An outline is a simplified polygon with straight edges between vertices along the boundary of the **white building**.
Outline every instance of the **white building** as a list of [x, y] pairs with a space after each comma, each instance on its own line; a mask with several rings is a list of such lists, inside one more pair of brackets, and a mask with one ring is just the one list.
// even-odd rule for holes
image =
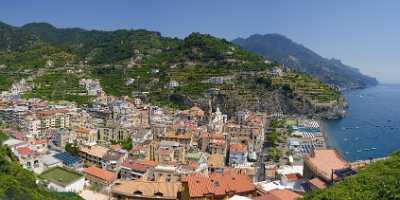
[[[46, 180], [48, 184], [47, 186], [49, 190], [60, 192], [73, 192], [77, 193], [83, 190], [85, 183], [85, 179], [83, 175], [73, 171], [63, 168], [59, 167], [55, 167], [46, 171], [41, 174], [41, 177]], [[61, 178], [60, 174], [63, 174], [62, 178]]]

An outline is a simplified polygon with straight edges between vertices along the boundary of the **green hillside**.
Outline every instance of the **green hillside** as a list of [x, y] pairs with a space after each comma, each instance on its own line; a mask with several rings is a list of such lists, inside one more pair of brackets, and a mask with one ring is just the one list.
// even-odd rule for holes
[[0, 199], [9, 200], [80, 200], [80, 197], [72, 193], [56, 193], [47, 191], [44, 187], [36, 184], [36, 178], [33, 173], [22, 168], [15, 159], [11, 152], [9, 148], [1, 145], [1, 144], [7, 137], [5, 134], [0, 132]]
[[[227, 112], [233, 112], [239, 109], [247, 108], [251, 110], [270, 111], [281, 111], [291, 113], [307, 113], [324, 112], [329, 109], [320, 109], [317, 105], [322, 102], [340, 106], [342, 99], [337, 91], [308, 76], [292, 72], [299, 81], [293, 79], [293, 75], [276, 78], [271, 72], [277, 63], [265, 63], [264, 58], [241, 48], [228, 41], [205, 34], [193, 33], [183, 39], [164, 37], [159, 33], [145, 30], [89, 31], [77, 28], [59, 29], [44, 23], [34, 23], [19, 27], [14, 27], [0, 23], [0, 76], [4, 79], [0, 80], [0, 90], [7, 90], [14, 81], [26, 77], [33, 86], [33, 90], [26, 93], [24, 97], [39, 97], [53, 101], [62, 100], [68, 100], [83, 104], [89, 103], [91, 98], [84, 97], [78, 94], [84, 90], [78, 83], [81, 78], [92, 78], [99, 79], [102, 87], [107, 94], [115, 96], [129, 96], [145, 92], [147, 101], [157, 105], [179, 108], [185, 108], [194, 104], [199, 104], [203, 107], [207, 107], [208, 101], [212, 101], [214, 105], [219, 105]], [[24, 49], [14, 48], [21, 44], [26, 44]], [[176, 82], [175, 87], [169, 87], [170, 82]], [[14, 37], [15, 34], [24, 35], [20, 37]], [[274, 104], [280, 104], [277, 108]]]
[[400, 151], [391, 155], [386, 161], [379, 161], [361, 170], [358, 174], [343, 181], [334, 186], [324, 190], [316, 191], [306, 195], [303, 199], [310, 200], [379, 200], [391, 200], [400, 199]]

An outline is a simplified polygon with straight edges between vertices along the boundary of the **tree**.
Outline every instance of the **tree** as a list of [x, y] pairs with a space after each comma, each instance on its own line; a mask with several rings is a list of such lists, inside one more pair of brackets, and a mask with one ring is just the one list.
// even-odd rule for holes
[[68, 143], [67, 145], [66, 143], [65, 150], [65, 151], [71, 154], [72, 155], [77, 156], [79, 153], [79, 149], [78, 145], [77, 145], [73, 143]]

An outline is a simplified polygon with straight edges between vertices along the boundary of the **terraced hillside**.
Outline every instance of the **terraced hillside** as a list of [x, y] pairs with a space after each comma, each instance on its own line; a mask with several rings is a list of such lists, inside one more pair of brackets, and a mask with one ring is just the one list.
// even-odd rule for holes
[[210, 101], [215, 106], [219, 106], [230, 113], [240, 109], [246, 109], [271, 112], [280, 112], [310, 114], [319, 113], [323, 116], [334, 116], [337, 110], [341, 108], [343, 101], [338, 91], [304, 74], [289, 72], [278, 75], [273, 71], [279, 67], [279, 63], [266, 63], [262, 57], [247, 51], [223, 39], [216, 38], [207, 34], [193, 33], [184, 39], [162, 37], [159, 33], [143, 30], [91, 31], [80, 29], [59, 29], [45, 23], [33, 23], [18, 28], [5, 24], [0, 24], [0, 90], [6, 90], [17, 80], [25, 78], [33, 89], [25, 93], [25, 97], [38, 97], [54, 101], [61, 100], [68, 100], [83, 104], [89, 103], [91, 98], [81, 96], [83, 88], [79, 85], [79, 80], [83, 78], [99, 79], [102, 87], [107, 94], [115, 96], [131, 96], [135, 94], [145, 94], [146, 100], [157, 105], [184, 108], [197, 103], [207, 110]]

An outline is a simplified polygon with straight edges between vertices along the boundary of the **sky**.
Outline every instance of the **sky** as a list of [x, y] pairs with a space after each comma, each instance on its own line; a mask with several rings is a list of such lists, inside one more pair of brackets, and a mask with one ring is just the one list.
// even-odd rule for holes
[[295, 41], [311, 49], [326, 58], [337, 58], [346, 64], [359, 68], [363, 73], [376, 77], [381, 83], [400, 83], [400, 69], [398, 65], [400, 56], [400, 1], [396, 0], [377, 1], [373, 0], [336, 0], [332, 1], [324, 0], [251, 0], [246, 1], [232, 0], [135, 0], [70, 0], [66, 1], [44, 0], [1, 0], [0, 7], [0, 21], [16, 26], [20, 26], [30, 22], [48, 22], [57, 27], [79, 27], [87, 29], [113, 30], [118, 29], [137, 29], [141, 28], [161, 32], [162, 35], [182, 38], [193, 32], [208, 33], [215, 36], [231, 40], [240, 37], [247, 37], [253, 34], [279, 33], [285, 35]]

